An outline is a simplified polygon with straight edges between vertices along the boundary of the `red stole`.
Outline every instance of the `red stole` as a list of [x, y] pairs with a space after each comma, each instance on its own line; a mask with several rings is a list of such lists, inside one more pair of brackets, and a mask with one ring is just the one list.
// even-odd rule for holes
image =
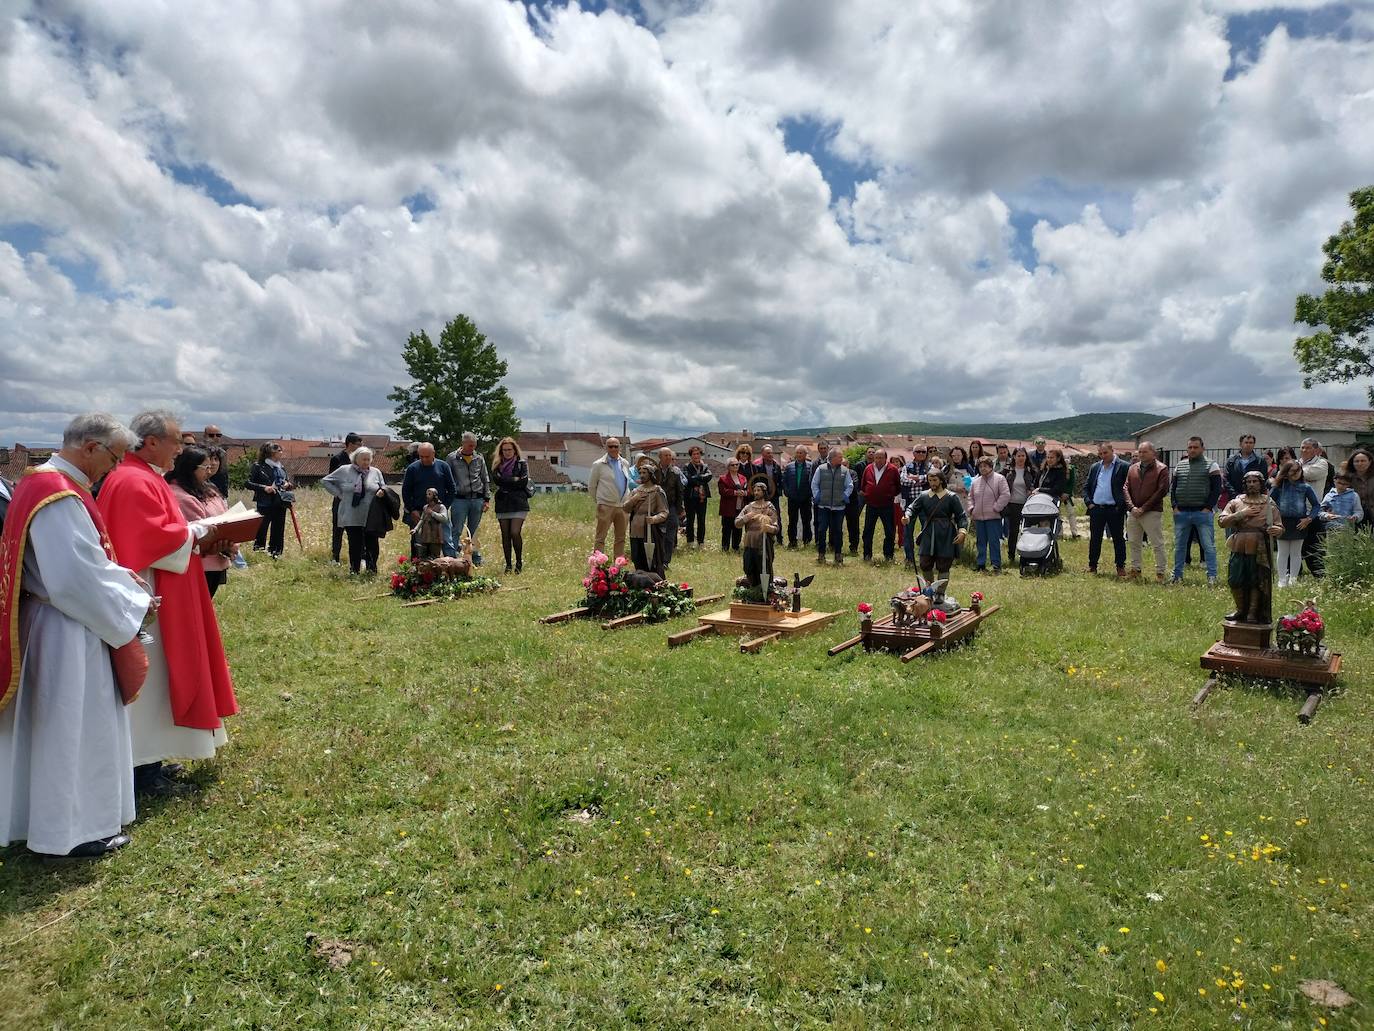
[[[186, 572], [180, 575], [152, 568], [153, 592], [163, 598], [158, 618], [168, 670], [172, 722], [181, 727], [213, 730], [221, 726], [221, 718], [238, 712], [228, 665], [199, 555], [192, 552]], [[188, 525], [164, 478], [134, 452], [128, 452], [123, 461], [104, 480], [97, 503], [123, 565], [140, 571], [182, 547], [188, 539]]]
[[[112, 562], [116, 560], [116, 554], [94, 499], [86, 489], [61, 471], [53, 471], [25, 473], [16, 486], [7, 514], [3, 533], [0, 537], [0, 711], [12, 701], [19, 683], [22, 651], [19, 640], [19, 609], [22, 590], [23, 562], [30, 527], [36, 514], [47, 505], [67, 497], [74, 497], [81, 501], [97, 532], [106, 555]], [[125, 703], [132, 701], [132, 697], [125, 697]]]

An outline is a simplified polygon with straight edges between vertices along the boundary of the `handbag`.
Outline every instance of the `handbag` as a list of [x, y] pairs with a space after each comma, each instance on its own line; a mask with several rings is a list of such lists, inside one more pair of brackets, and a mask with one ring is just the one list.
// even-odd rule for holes
[[115, 680], [124, 705], [129, 705], [135, 700], [145, 683], [149, 668], [149, 659], [140, 637], [136, 635], [131, 641], [120, 647], [111, 649], [111, 658]]

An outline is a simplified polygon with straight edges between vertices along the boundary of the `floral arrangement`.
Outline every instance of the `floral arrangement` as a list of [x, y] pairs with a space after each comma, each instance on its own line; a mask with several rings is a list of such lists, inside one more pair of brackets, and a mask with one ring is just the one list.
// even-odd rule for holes
[[695, 612], [695, 603], [688, 593], [690, 585], [685, 583], [679, 584], [664, 581], [653, 589], [645, 592], [647, 600], [642, 610], [646, 622], [655, 623]]
[[741, 576], [737, 580], [731, 594], [733, 600], [749, 604], [769, 605], [777, 611], [784, 612], [789, 609], [794, 590], [783, 577], [774, 577], [766, 591], [762, 585], [755, 587], [749, 586], [746, 577]]
[[947, 621], [947, 614], [941, 609], [932, 608], [925, 616], [926, 621], [942, 624]]
[[1304, 653], [1314, 653], [1320, 645], [1324, 632], [1324, 623], [1314, 606], [1310, 603], [1296, 615], [1284, 615], [1278, 620], [1277, 639], [1279, 647]]
[[631, 572], [628, 561], [622, 556], [613, 559], [598, 550], [587, 558], [587, 573], [581, 582], [587, 593], [582, 604], [593, 618], [613, 619], [639, 612], [644, 614], [646, 622], [654, 623], [693, 612], [696, 605], [690, 596], [691, 586], [687, 583], [674, 584], [666, 580], [649, 589], [632, 587], [628, 578]]
[[984, 599], [984, 594], [980, 591], [974, 591], [971, 596], [971, 603], [981, 603]]
[[393, 595], [408, 600], [423, 598], [458, 598], [499, 589], [501, 583], [493, 578], [484, 576], [461, 579], [440, 577], [432, 568], [425, 567], [405, 555], [397, 558], [397, 568], [390, 576], [390, 586]]

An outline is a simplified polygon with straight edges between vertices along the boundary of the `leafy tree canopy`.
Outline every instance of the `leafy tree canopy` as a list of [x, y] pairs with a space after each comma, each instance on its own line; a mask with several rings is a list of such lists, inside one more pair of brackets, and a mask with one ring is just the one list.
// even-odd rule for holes
[[[1322, 249], [1327, 258], [1320, 273], [1323, 280], [1333, 286], [1319, 297], [1306, 294], [1297, 297], [1295, 321], [1318, 330], [1314, 334], [1296, 339], [1293, 350], [1304, 375], [1304, 386], [1310, 388], [1314, 383], [1348, 382], [1374, 375], [1374, 343], [1370, 337], [1374, 324], [1374, 185], [1354, 191], [1349, 197], [1356, 216], [1326, 241]], [[1369, 403], [1374, 407], [1374, 386], [1368, 391]]]
[[459, 447], [463, 432], [473, 431], [484, 451], [504, 436], [518, 435], [520, 425], [513, 401], [501, 381], [507, 373], [507, 363], [499, 357], [496, 349], [466, 315], [460, 314], [445, 325], [436, 343], [423, 331], [410, 334], [402, 353], [412, 383], [397, 387], [386, 396], [395, 404], [395, 418], [388, 424], [412, 441], [431, 441], [441, 456]]

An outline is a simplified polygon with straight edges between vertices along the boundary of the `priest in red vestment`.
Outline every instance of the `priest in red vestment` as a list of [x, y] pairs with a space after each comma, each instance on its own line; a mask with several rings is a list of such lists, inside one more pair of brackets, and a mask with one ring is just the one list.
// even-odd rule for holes
[[209, 759], [227, 739], [222, 721], [238, 709], [216, 617], [203, 572], [199, 549], [212, 543], [214, 531], [196, 523], [187, 523], [163, 475], [181, 449], [179, 420], [171, 412], [153, 411], [137, 414], [129, 426], [139, 443], [105, 479], [97, 501], [121, 564], [142, 574], [161, 601], [148, 646], [149, 672], [141, 694], [129, 707], [137, 789], [162, 794], [175, 788], [161, 766], [165, 759]]

